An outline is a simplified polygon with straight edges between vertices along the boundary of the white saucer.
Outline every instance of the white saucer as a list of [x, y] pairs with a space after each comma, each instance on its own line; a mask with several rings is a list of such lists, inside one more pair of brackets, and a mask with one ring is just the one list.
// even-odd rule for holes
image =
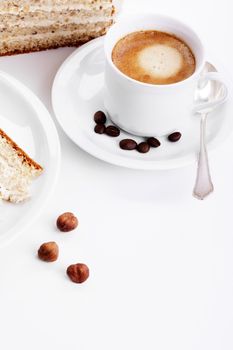
[[[98, 110], [104, 110], [103, 103], [104, 66], [103, 37], [94, 40], [77, 49], [63, 64], [60, 68], [55, 78], [52, 90], [52, 98], [53, 108], [57, 119], [61, 127], [74, 143], [90, 154], [109, 163], [130, 168], [141, 169], [165, 169], [181, 167], [193, 162], [196, 160], [199, 147], [199, 129], [200, 121], [197, 116], [193, 116], [191, 124], [188, 130], [183, 131], [182, 139], [176, 143], [171, 143], [165, 139], [160, 139], [161, 143], [160, 147], [156, 149], [151, 149], [149, 153], [145, 154], [141, 154], [136, 151], [126, 151], [119, 149], [119, 140], [129, 137], [133, 138], [138, 141], [143, 139], [138, 137], [133, 137], [122, 131], [120, 136], [116, 138], [112, 138], [105, 135], [96, 134], [93, 130], [95, 125], [93, 118], [94, 113]], [[208, 118], [207, 134], [208, 150], [212, 150], [219, 145], [229, 136], [233, 129], [233, 90], [231, 84], [229, 94], [229, 99], [224, 106], [220, 106]]]

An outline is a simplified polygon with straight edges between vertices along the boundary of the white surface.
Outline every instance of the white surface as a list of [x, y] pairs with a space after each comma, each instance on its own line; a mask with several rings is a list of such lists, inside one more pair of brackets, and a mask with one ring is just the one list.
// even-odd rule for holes
[[[172, 171], [150, 172], [128, 170], [109, 165], [89, 156], [72, 143], [59, 129], [62, 146], [62, 169], [56, 192], [38, 221], [22, 236], [0, 252], [0, 321], [1, 327], [0, 348], [6, 350], [52, 350], [94, 350], [144, 349], [151, 350], [233, 350], [232, 328], [233, 324], [233, 241], [232, 216], [233, 178], [233, 137], [209, 159], [216, 192], [202, 203], [191, 197], [195, 176], [195, 166]], [[212, 51], [223, 61], [232, 74], [233, 51], [231, 41], [233, 22], [228, 0], [217, 2], [208, 0], [195, 2], [180, 0], [149, 1], [129, 0], [125, 9], [153, 9], [184, 19], [196, 28]], [[71, 53], [73, 49], [62, 49], [55, 51], [0, 59], [0, 68], [14, 75], [33, 89], [51, 111], [49, 91], [56, 71], [63, 60]], [[65, 272], [67, 265], [77, 261], [84, 261], [90, 266], [91, 276], [88, 282], [80, 286], [72, 284], [66, 279]], [[70, 234], [59, 234], [54, 227], [56, 216], [67, 209], [76, 212], [81, 223], [77, 231]], [[36, 251], [41, 242], [55, 240], [60, 244], [60, 259], [56, 263], [49, 265], [36, 260]]]
[[[153, 170], [158, 169], [168, 169], [181, 167], [196, 161], [200, 143], [200, 119], [190, 111], [194, 108], [189, 106], [190, 112], [186, 114], [187, 123], [183, 123], [182, 128], [171, 129], [171, 133], [178, 130], [182, 133], [182, 139], [176, 143], [172, 143], [167, 140], [167, 135], [159, 138], [162, 146], [156, 149], [151, 148], [150, 152], [146, 154], [141, 154], [136, 151], [128, 152], [120, 149], [119, 144], [120, 140], [133, 137], [138, 143], [144, 141], [145, 138], [133, 136], [122, 131], [119, 137], [113, 138], [103, 135], [96, 134], [94, 131], [95, 124], [93, 118], [94, 113], [99, 110], [105, 110], [104, 105], [104, 63], [103, 38], [98, 38], [84, 45], [76, 50], [61, 66], [55, 78], [52, 90], [52, 102], [54, 111], [57, 119], [61, 127], [70, 138], [80, 147], [92, 155], [109, 163], [135, 169]], [[232, 84], [230, 80], [229, 85], [229, 98], [225, 105], [215, 109], [208, 119], [208, 132], [207, 139], [209, 151], [214, 149], [221, 144], [231, 135], [233, 127], [233, 119], [230, 114], [233, 109], [233, 93]], [[214, 79], [218, 79], [218, 72], [207, 73]], [[177, 116], [178, 111], [171, 110], [171, 116]], [[222, 95], [220, 100], [226, 99], [227, 93]], [[112, 124], [110, 118], [105, 125]], [[220, 71], [225, 68], [216, 66]]]
[[23, 203], [17, 205], [1, 202], [0, 221], [0, 245], [7, 243], [18, 235], [37, 218], [46, 204], [55, 187], [60, 167], [60, 145], [56, 129], [47, 110], [41, 102], [31, 91], [18, 81], [11, 76], [0, 71], [0, 98], [1, 104], [0, 127], [21, 147], [34, 159], [43, 166], [44, 170], [42, 175], [31, 184], [31, 198]]

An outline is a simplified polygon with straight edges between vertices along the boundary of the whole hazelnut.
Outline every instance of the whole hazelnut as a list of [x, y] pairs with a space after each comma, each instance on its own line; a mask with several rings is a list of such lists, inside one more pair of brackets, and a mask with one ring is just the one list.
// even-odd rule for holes
[[59, 216], [57, 220], [57, 227], [60, 231], [64, 232], [68, 232], [74, 230], [78, 225], [78, 220], [74, 215], [73, 213], [67, 212]]
[[47, 262], [53, 262], [57, 260], [59, 253], [59, 249], [58, 245], [54, 242], [48, 242], [41, 245], [38, 251], [38, 255], [39, 259], [40, 259]]
[[72, 282], [77, 283], [82, 283], [86, 281], [88, 279], [89, 275], [89, 269], [86, 264], [81, 263], [77, 263], [77, 264], [70, 265], [67, 269], [67, 271], [66, 271], [68, 276], [71, 280]]

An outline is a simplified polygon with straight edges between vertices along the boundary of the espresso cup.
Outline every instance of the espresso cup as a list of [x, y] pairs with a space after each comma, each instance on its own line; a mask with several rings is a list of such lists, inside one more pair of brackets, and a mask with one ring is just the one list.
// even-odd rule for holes
[[[105, 53], [105, 78], [104, 101], [105, 108], [111, 120], [122, 129], [132, 134], [146, 137], [155, 136], [160, 137], [171, 133], [178, 130], [182, 131], [188, 128], [193, 117], [195, 89], [200, 82], [211, 80], [216, 80], [226, 85], [222, 76], [217, 72], [211, 72], [207, 73], [203, 76], [202, 72], [206, 61], [205, 52], [203, 45], [200, 39], [197, 35], [190, 27], [175, 19], [165, 16], [153, 14], [139, 14], [120, 18], [117, 23], [112, 26], [106, 35], [104, 47]], [[112, 52], [114, 47], [118, 41], [128, 34], [142, 30], [155, 30], [172, 34], [184, 41], [190, 48], [195, 56], [196, 64], [194, 73], [186, 79], [175, 83], [164, 85], [149, 84], [135, 80], [124, 74], [116, 67], [112, 60]], [[226, 98], [226, 93], [218, 102], [223, 102]], [[207, 106], [211, 104], [206, 102]], [[206, 103], [202, 103], [203, 107]]]

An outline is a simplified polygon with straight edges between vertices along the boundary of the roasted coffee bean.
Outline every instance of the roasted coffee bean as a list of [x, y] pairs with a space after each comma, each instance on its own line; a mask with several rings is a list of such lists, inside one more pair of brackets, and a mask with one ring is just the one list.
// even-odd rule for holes
[[137, 147], [138, 152], [143, 153], [147, 153], [150, 149], [150, 145], [146, 142], [142, 142], [138, 144]]
[[106, 129], [105, 125], [101, 124], [97, 124], [94, 129], [95, 133], [100, 134], [104, 134]]
[[168, 136], [168, 140], [171, 142], [175, 142], [179, 141], [182, 135], [180, 132], [175, 132], [173, 133]]
[[118, 137], [120, 134], [120, 130], [115, 126], [111, 125], [107, 127], [105, 131], [105, 133], [109, 136], [114, 137]]
[[159, 140], [153, 137], [151, 137], [147, 139], [147, 142], [151, 147], [156, 148], [160, 146], [161, 144]]
[[97, 124], [105, 124], [106, 122], [106, 118], [107, 120], [105, 113], [101, 111], [97, 111], [94, 115], [94, 120], [96, 123]]
[[121, 149], [126, 150], [132, 150], [136, 149], [137, 145], [137, 143], [132, 139], [124, 139], [120, 141], [119, 145]]

